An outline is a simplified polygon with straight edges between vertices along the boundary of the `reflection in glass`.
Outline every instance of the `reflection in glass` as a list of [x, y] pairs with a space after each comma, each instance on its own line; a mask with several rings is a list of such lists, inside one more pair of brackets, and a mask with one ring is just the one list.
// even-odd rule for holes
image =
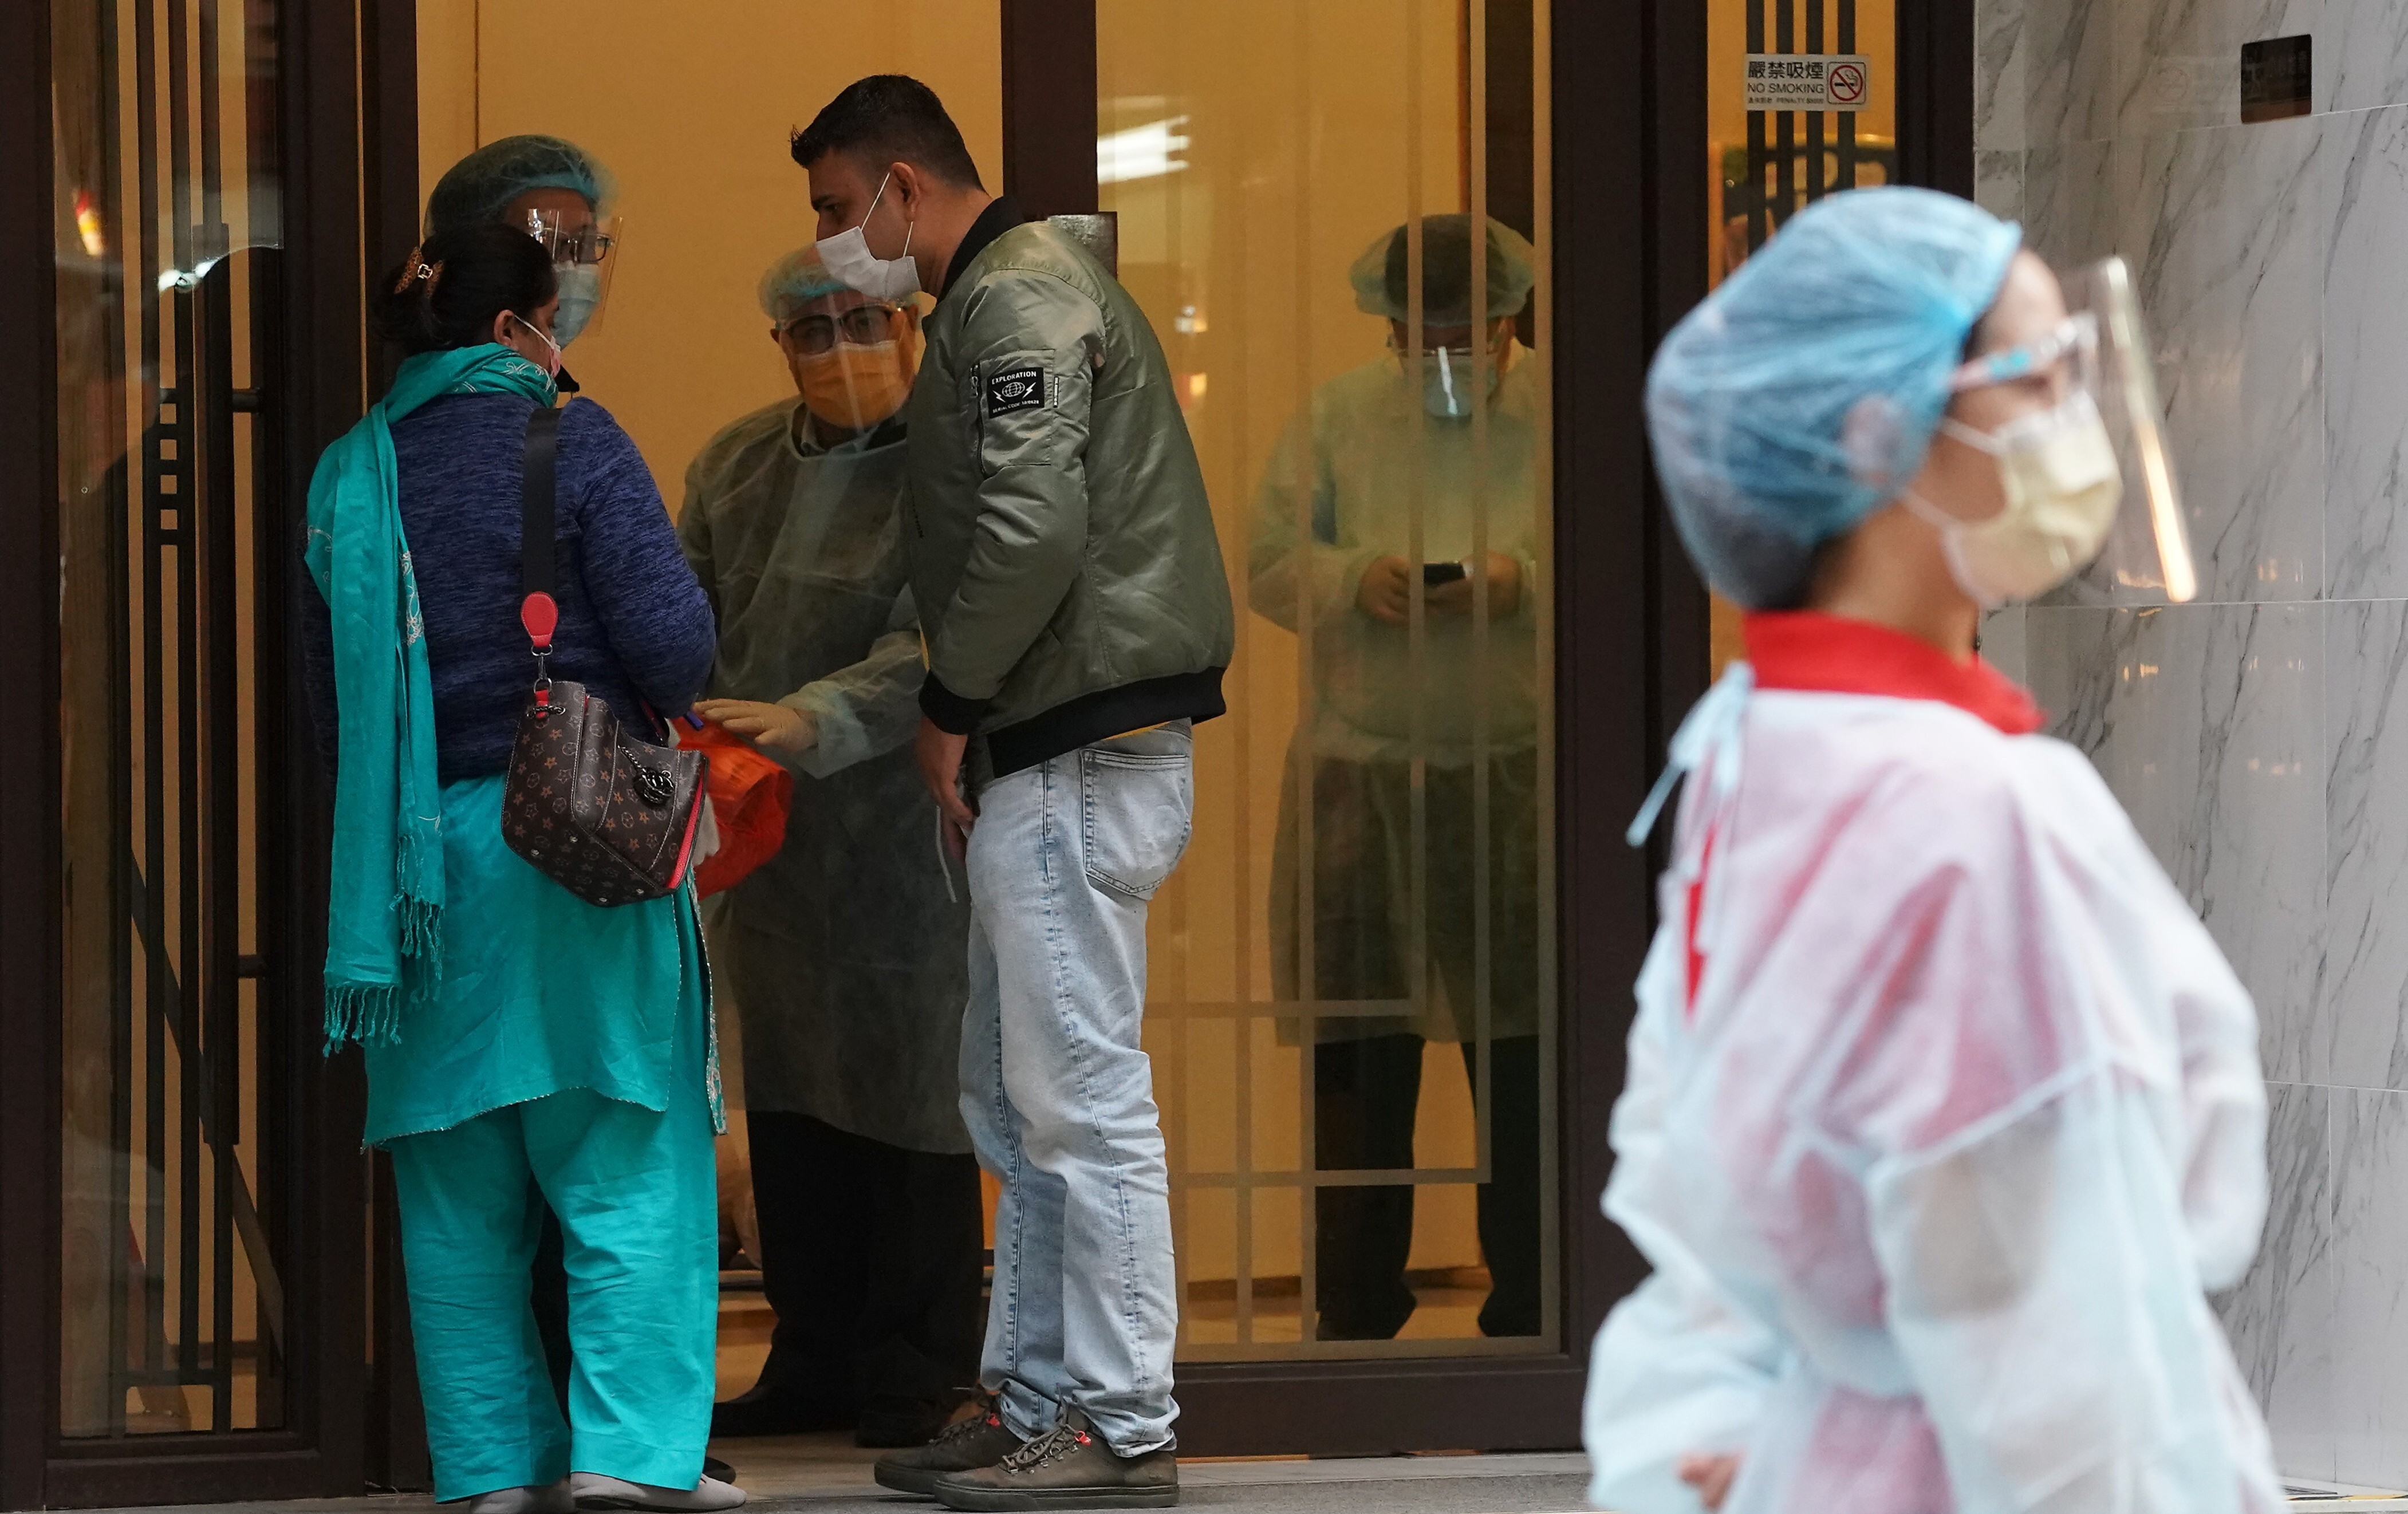
[[1172, 1171], [1185, 1361], [1533, 1351], [1556, 1346], [1554, 1110], [1551, 443], [1546, 268], [1545, 7], [1524, 0], [1246, 0], [1183, 9], [1107, 0], [1098, 8], [1102, 209], [1117, 214], [1122, 276], [1165, 343], [1246, 612], [1226, 685], [1230, 716], [1198, 728], [1197, 838], [1153, 909], [1147, 1030]]
[[[1446, 214], [1383, 235], [1356, 263], [1351, 283], [1358, 308], [1387, 322], [1390, 353], [1319, 385], [1267, 465], [1249, 556], [1252, 608], [1292, 632], [1311, 617], [1311, 704], [1296, 730], [1273, 859], [1269, 915], [1275, 990], [1281, 1000], [1388, 1002], [1406, 1011], [1312, 1019], [1315, 1165], [1326, 1172], [1412, 1169], [1426, 1046], [1458, 1046], [1473, 1103], [1512, 1111], [1488, 1122], [1492, 1180], [1479, 1187], [1479, 1248], [1495, 1285], [1478, 1323], [1484, 1335], [1538, 1335], [1535, 627], [1525, 588], [1537, 572], [1533, 462], [1542, 400], [1512, 327], [1535, 276], [1530, 244], [1505, 225], [1487, 222], [1479, 307], [1469, 217]], [[1315, 1236], [1322, 1339], [1385, 1339], [1397, 1335], [1417, 1306], [1405, 1278], [1413, 1230], [1412, 1186], [1334, 1186], [1319, 1190]]]
[[258, 859], [281, 850], [255, 799], [263, 781], [258, 655], [270, 573], [293, 545], [267, 497], [275, 473], [266, 421], [279, 397], [251, 360], [275, 257], [275, 10], [268, 1], [52, 0], [59, 409], [64, 905], [61, 1429], [68, 1436], [265, 1428], [284, 1422], [285, 1323], [276, 1251], [284, 1224], [270, 1178], [283, 1113], [261, 1013], [268, 996]]

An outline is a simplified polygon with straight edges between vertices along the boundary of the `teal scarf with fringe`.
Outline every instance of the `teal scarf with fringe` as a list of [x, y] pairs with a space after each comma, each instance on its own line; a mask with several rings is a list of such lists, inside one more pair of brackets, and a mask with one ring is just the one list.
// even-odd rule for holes
[[421, 608], [400, 513], [392, 423], [440, 394], [518, 393], [549, 407], [557, 396], [545, 369], [500, 344], [418, 354], [402, 363], [391, 392], [321, 457], [309, 489], [305, 564], [329, 608], [339, 712], [339, 740], [324, 989], [325, 1047], [330, 1053], [347, 1041], [395, 1043], [408, 1007], [433, 994], [440, 978], [445, 864], [434, 710]]

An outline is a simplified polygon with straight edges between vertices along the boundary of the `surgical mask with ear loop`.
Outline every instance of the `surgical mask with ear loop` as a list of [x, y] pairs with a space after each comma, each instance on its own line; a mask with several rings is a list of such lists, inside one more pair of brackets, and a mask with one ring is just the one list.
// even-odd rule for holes
[[2114, 523], [2122, 495], [2122, 478], [2113, 440], [2088, 390], [2077, 390], [2057, 407], [2022, 417], [1989, 434], [1943, 417], [1942, 432], [1996, 459], [2006, 504], [2003, 509], [1986, 521], [1968, 521], [1950, 515], [1909, 490], [1900, 496], [1910, 510], [1941, 531], [1945, 558], [1959, 588], [1985, 608], [2039, 596], [2075, 576], [2099, 554]]
[[875, 211], [891, 179], [891, 169], [881, 184], [860, 224], [814, 244], [827, 272], [849, 287], [871, 298], [899, 304], [909, 301], [921, 291], [917, 266], [909, 250], [917, 222], [908, 222], [903, 254], [895, 259], [880, 259], [870, 252], [866, 238], [866, 222]]
[[546, 335], [530, 321], [512, 311], [510, 317], [521, 329], [532, 335], [549, 349], [549, 359], [545, 365], [547, 377], [556, 378], [562, 364], [562, 344]]

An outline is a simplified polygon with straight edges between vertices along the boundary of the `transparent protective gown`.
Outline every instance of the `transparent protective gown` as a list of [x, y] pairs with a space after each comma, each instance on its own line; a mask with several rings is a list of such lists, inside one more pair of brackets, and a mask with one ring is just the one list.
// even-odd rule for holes
[[1802, 614], [1751, 617], [1750, 650], [1692, 718], [1675, 750], [1692, 760], [1612, 1136], [1618, 1158], [1604, 1206], [1655, 1264], [1654, 1277], [1611, 1314], [1597, 1342], [1584, 1421], [1598, 1505], [1629, 1514], [1689, 1514], [1700, 1506], [1674, 1470], [1685, 1452], [1742, 1455], [1726, 1514], [2230, 1514], [2280, 1508], [2265, 1429], [2203, 1294], [2236, 1282], [2252, 1258], [2265, 1208], [2264, 1101], [2252, 1003], [2086, 758], [2034, 730], [2039, 718], [2014, 684], [1883, 629]]

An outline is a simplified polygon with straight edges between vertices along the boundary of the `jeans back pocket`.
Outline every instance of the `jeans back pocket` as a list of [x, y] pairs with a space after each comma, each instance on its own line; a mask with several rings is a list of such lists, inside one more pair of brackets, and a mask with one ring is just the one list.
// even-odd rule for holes
[[1091, 885], [1140, 901], [1149, 900], [1178, 864], [1188, 843], [1192, 826], [1192, 758], [1186, 754], [1142, 754], [1087, 747], [1079, 752], [1084, 871]]

